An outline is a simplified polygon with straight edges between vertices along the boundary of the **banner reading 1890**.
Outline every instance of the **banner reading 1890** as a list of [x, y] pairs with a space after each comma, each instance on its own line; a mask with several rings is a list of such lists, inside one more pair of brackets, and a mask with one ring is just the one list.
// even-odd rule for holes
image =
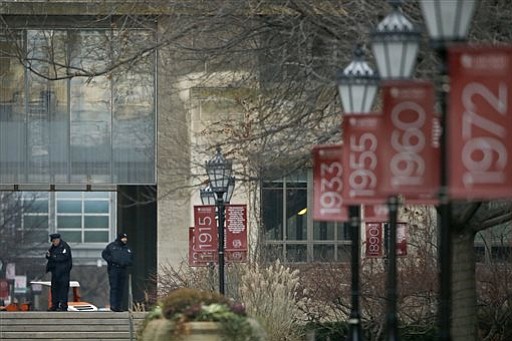
[[448, 114], [448, 183], [450, 197], [458, 199], [488, 199], [512, 197], [512, 145], [511, 141], [512, 125], [512, 61], [512, 47], [469, 46], [460, 46], [449, 49], [449, 68], [451, 87]]

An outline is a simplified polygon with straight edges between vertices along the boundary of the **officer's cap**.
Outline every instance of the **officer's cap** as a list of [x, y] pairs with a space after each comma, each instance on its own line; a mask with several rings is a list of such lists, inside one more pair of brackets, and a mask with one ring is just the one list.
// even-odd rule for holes
[[55, 239], [60, 239], [61, 237], [62, 236], [58, 233], [53, 233], [55, 234], [50, 234], [49, 237], [50, 237], [50, 241], [53, 241]]

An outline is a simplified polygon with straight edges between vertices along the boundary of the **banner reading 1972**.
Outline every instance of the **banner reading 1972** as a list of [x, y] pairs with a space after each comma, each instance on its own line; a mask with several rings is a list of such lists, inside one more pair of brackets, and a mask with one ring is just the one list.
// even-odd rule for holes
[[342, 144], [339, 145], [320, 145], [313, 148], [313, 188], [314, 193], [313, 214], [313, 219], [319, 221], [348, 221], [348, 211], [343, 201], [342, 192], [343, 187]]
[[487, 46], [458, 46], [449, 49], [449, 71], [451, 83], [448, 113], [448, 184], [450, 197], [457, 199], [491, 199], [512, 197], [512, 109], [512, 46], [497, 47]]

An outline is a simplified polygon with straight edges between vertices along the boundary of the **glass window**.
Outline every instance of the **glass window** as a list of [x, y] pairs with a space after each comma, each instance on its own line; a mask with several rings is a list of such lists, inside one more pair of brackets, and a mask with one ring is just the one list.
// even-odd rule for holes
[[84, 219], [84, 228], [92, 228], [96, 229], [100, 228], [104, 229], [108, 229], [109, 225], [109, 217], [107, 216], [85, 216]]
[[82, 226], [82, 217], [80, 216], [58, 216], [57, 219], [57, 228], [58, 230], [65, 229], [80, 229]]
[[84, 212], [87, 213], [109, 213], [109, 202], [105, 200], [100, 201], [98, 200], [88, 200], [84, 202]]
[[70, 234], [76, 241], [78, 237], [80, 243], [105, 243], [109, 241], [111, 227], [112, 211], [112, 199], [111, 201], [112, 192], [58, 192], [56, 203], [57, 211], [57, 229], [59, 232], [80, 229], [80, 234]]
[[[262, 208], [263, 226], [266, 245], [265, 249], [266, 257], [284, 259], [288, 262], [299, 262], [316, 261], [321, 262], [348, 261], [350, 254], [350, 232], [342, 222], [319, 222], [313, 221], [308, 213], [308, 203], [312, 202], [312, 198], [308, 198], [308, 185], [310, 185], [307, 172], [298, 172], [272, 181], [263, 181], [262, 186]], [[329, 243], [318, 243], [322, 241], [329, 241]]]
[[[116, 30], [92, 27], [87, 29], [41, 29], [11, 30], [7, 36], [0, 35], [0, 100], [0, 184], [67, 184], [71, 183], [108, 184], [155, 184], [155, 144], [156, 140], [155, 123], [155, 53], [140, 57], [140, 51], [154, 42], [152, 30], [132, 29], [128, 40]], [[19, 49], [25, 47], [32, 72], [28, 71], [19, 60]], [[135, 57], [134, 62], [123, 65], [108, 74], [103, 73], [113, 64], [130, 57]], [[76, 73], [83, 75], [99, 73], [90, 77], [67, 77]]]
[[58, 200], [57, 203], [57, 214], [68, 213], [82, 213], [82, 201], [74, 200]]
[[262, 216], [263, 214], [263, 223], [265, 234], [265, 238], [268, 240], [283, 240], [283, 193], [282, 189], [275, 189], [271, 188], [267, 189], [264, 188], [262, 193], [263, 201], [264, 202]]

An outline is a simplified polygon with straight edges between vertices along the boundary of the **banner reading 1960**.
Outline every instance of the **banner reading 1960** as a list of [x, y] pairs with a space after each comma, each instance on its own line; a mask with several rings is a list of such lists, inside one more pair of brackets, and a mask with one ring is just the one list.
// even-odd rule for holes
[[434, 114], [434, 88], [432, 83], [424, 81], [389, 81], [382, 84], [384, 124], [381, 129], [384, 133], [379, 150], [379, 159], [383, 161], [379, 163], [378, 172], [381, 176], [380, 187], [382, 192], [391, 195], [401, 195], [409, 203], [432, 203], [436, 201], [439, 187], [439, 148], [437, 136], [434, 132], [435, 119]]
[[450, 197], [457, 199], [492, 199], [512, 196], [512, 111], [510, 106], [512, 97], [512, 47], [472, 46], [458, 46], [449, 49], [449, 71], [451, 83], [448, 113], [448, 182]]

